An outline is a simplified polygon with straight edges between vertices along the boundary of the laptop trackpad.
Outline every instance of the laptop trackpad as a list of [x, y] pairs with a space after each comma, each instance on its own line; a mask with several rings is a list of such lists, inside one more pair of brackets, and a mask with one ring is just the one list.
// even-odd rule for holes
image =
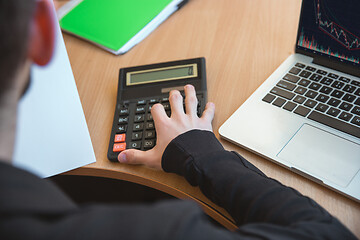
[[320, 129], [307, 124], [304, 124], [299, 130], [280, 152], [278, 155], [279, 158], [291, 163], [295, 167], [308, 173], [319, 179], [324, 179], [343, 187], [346, 187], [359, 170], [360, 168], [360, 145]]

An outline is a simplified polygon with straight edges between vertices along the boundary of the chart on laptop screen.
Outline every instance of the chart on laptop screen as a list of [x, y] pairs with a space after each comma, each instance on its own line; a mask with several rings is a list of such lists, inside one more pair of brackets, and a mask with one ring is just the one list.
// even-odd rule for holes
[[297, 44], [298, 48], [313, 52], [356, 65], [360, 65], [360, 0], [304, 0], [302, 11], [302, 18], [300, 23]]

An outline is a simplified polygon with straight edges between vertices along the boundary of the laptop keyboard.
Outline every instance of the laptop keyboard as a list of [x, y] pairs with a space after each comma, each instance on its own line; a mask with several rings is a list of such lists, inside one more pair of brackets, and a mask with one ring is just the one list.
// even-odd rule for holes
[[315, 121], [354, 136], [360, 138], [360, 82], [335, 74], [300, 63], [296, 63], [289, 71], [262, 100], [265, 102], [288, 111]]

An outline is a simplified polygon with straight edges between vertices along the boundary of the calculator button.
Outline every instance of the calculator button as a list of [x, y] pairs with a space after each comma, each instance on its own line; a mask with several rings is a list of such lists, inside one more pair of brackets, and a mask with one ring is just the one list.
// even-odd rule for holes
[[155, 127], [153, 122], [147, 122], [146, 125], [146, 129], [149, 130], [156, 128]]
[[141, 147], [141, 141], [137, 141], [135, 142], [131, 142], [130, 144], [130, 148], [136, 149], [140, 149]]
[[159, 99], [158, 99], [152, 98], [154, 99], [150, 99], [149, 102], [150, 104], [154, 104], [159, 102]]
[[125, 133], [127, 130], [127, 125], [121, 125], [117, 127], [117, 133]]
[[129, 115], [129, 109], [125, 108], [124, 109], [120, 109], [119, 115], [121, 116], [125, 116]]
[[116, 134], [115, 137], [114, 142], [116, 143], [125, 142], [126, 136], [125, 134]]
[[165, 111], [170, 110], [170, 104], [168, 103], [164, 103], [162, 104], [165, 110]]
[[153, 118], [152, 114], [148, 113], [147, 116], [147, 121], [152, 121], [153, 119]]
[[142, 132], [136, 132], [132, 133], [132, 140], [138, 140], [142, 139]]
[[134, 124], [133, 127], [133, 131], [142, 131], [144, 126], [143, 127], [143, 123], [137, 123], [139, 124]]
[[135, 115], [134, 122], [143, 122], [144, 120], [144, 114], [140, 115]]
[[146, 100], [142, 99], [143, 100], [138, 100], [137, 103], [137, 105], [145, 105], [146, 104]]
[[156, 131], [146, 131], [145, 134], [145, 139], [151, 139], [156, 137], [155, 132]]
[[144, 149], [149, 149], [153, 148], [155, 144], [155, 140], [145, 140], [144, 143]]
[[141, 107], [137, 107], [135, 112], [137, 113], [135, 114], [141, 113], [145, 113], [145, 107], [143, 106], [139, 106]]
[[120, 152], [126, 149], [126, 143], [116, 143], [118, 144], [114, 144], [113, 147], [113, 152]]
[[128, 123], [128, 117], [120, 117], [118, 121], [120, 123], [118, 124], [123, 124]]

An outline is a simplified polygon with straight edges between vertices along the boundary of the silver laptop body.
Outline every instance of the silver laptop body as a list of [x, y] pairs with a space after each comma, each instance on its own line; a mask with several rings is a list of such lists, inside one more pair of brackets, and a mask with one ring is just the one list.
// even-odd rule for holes
[[[256, 153], [297, 173], [360, 202], [360, 71], [360, 40], [355, 36], [360, 36], [360, 15], [356, 9], [360, 9], [360, 2], [353, 0], [352, 6], [344, 6], [344, 1], [328, 0], [304, 0], [301, 13], [295, 54], [290, 56], [250, 97], [219, 129], [220, 136], [229, 141]], [[354, 23], [350, 26], [345, 26], [335, 22], [343, 20], [342, 24], [350, 22], [349, 19], [342, 19], [338, 9], [347, 9]], [[338, 39], [334, 39], [335, 30], [344, 34]]]

